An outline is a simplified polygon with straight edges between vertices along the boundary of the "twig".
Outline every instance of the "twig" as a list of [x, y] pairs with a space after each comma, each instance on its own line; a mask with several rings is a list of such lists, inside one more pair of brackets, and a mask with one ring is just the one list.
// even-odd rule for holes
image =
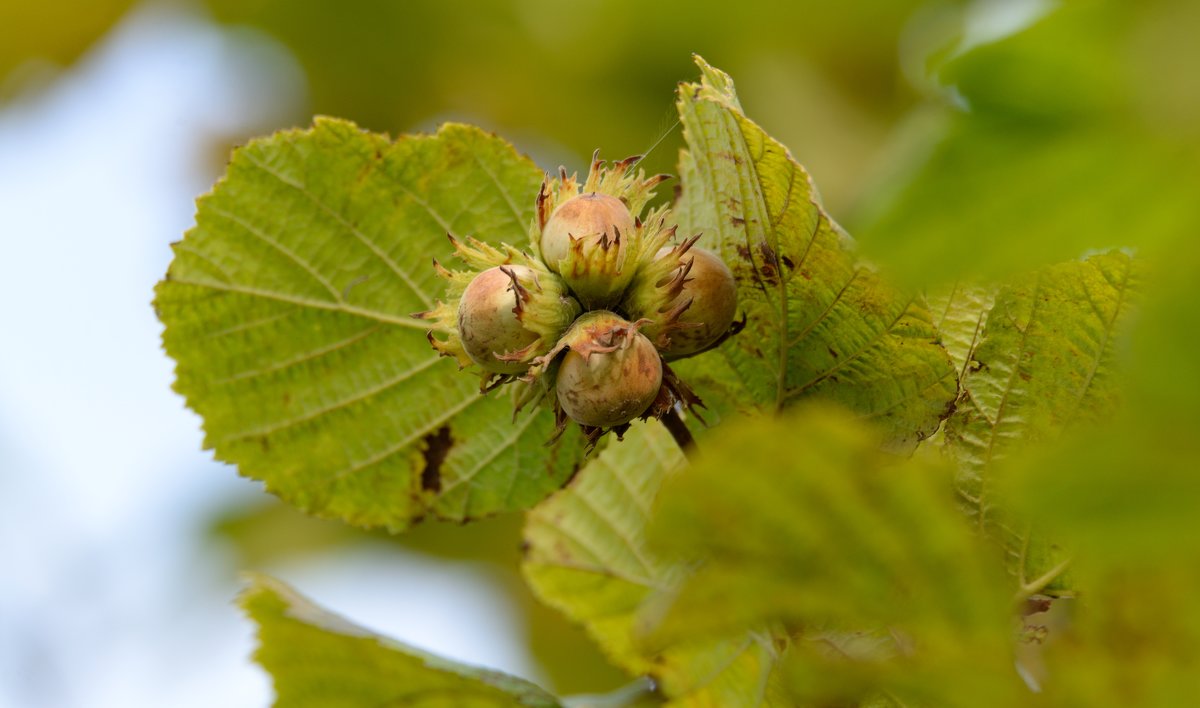
[[1045, 573], [1041, 576], [1021, 585], [1014, 597], [1014, 602], [1019, 603], [1023, 602], [1032, 596], [1042, 591], [1063, 573], [1070, 566], [1070, 559], [1066, 559]]
[[660, 419], [684, 454], [689, 460], [693, 459], [696, 452], [696, 444], [689, 430], [673, 406]]

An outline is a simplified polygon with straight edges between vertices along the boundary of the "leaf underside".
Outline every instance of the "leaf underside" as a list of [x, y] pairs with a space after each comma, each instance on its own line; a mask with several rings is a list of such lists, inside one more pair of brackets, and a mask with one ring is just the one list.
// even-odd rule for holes
[[560, 705], [556, 699], [538, 687], [519, 678], [448, 661], [374, 634], [320, 608], [284, 584], [267, 576], [255, 576], [239, 602], [258, 627], [259, 646], [254, 658], [272, 675], [277, 696], [275, 706], [300, 708], [343, 706], [347, 708], [392, 705], [436, 707], [479, 707], [524, 706], [550, 708]]
[[480, 396], [477, 378], [459, 372], [453, 362], [439, 358], [425, 339], [427, 324], [411, 316], [433, 306], [444, 288], [429, 261], [452, 253], [445, 234], [520, 244], [526, 237], [542, 172], [503, 140], [470, 126], [447, 124], [434, 135], [403, 137], [393, 141], [338, 120], [318, 119], [311, 129], [281, 132], [236, 150], [224, 178], [198, 204], [195, 227], [174, 247], [175, 257], [156, 292], [155, 307], [165, 326], [164, 347], [177, 363], [175, 387], [204, 421], [205, 447], [289, 502], [310, 513], [368, 527], [403, 528], [425, 515], [458, 521], [530, 506], [562, 484], [580, 463], [582, 446], [574, 430], [547, 448], [554, 429], [552, 415], [544, 410], [511, 421], [512, 402], [504, 392]]

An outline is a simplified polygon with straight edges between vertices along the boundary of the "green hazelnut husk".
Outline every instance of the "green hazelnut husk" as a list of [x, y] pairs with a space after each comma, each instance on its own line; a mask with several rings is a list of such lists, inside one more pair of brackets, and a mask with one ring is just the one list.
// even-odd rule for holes
[[525, 373], [534, 360], [551, 350], [580, 312], [579, 304], [570, 296], [564, 283], [537, 259], [507, 246], [493, 247], [473, 239], [461, 240], [450, 238], [458, 256], [471, 270], [452, 271], [435, 264], [439, 274], [449, 282], [447, 297], [432, 310], [415, 315], [432, 323], [428, 337], [431, 344], [441, 355], [454, 357], [461, 367], [475, 365], [484, 370], [484, 386], [499, 375], [501, 383]]
[[562, 169], [557, 178], [547, 178], [538, 194], [536, 216], [530, 233], [532, 245], [548, 268], [562, 277], [571, 292], [587, 310], [612, 309], [621, 301], [625, 291], [639, 269], [674, 233], [666, 224], [667, 207], [652, 208], [643, 218], [642, 211], [654, 194], [654, 188], [665, 179], [665, 174], [649, 177], [634, 169], [639, 158], [629, 158], [609, 166], [594, 157], [587, 179], [582, 185]]

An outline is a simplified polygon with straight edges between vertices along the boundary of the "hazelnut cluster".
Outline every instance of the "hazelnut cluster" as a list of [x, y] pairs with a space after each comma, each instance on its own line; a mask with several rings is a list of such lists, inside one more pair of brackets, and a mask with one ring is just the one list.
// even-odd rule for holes
[[662, 417], [678, 403], [693, 409], [702, 403], [671, 370], [666, 362], [695, 355], [717, 345], [740, 327], [734, 320], [738, 297], [732, 273], [717, 255], [694, 246], [698, 235], [677, 243], [669, 207], [659, 205], [641, 216], [665, 174], [647, 178], [642, 171], [633, 172], [636, 156], [609, 166], [594, 157], [585, 182], [561, 169], [556, 177], [545, 179], [538, 194], [529, 252], [505, 244], [495, 247], [471, 238], [450, 240], [467, 270], [448, 270], [435, 260], [434, 266], [448, 283], [447, 297], [432, 310], [416, 315], [434, 324], [427, 338], [440, 354], [456, 358], [462, 368], [473, 365], [483, 370], [482, 391], [513, 381], [528, 384], [517, 393], [516, 408], [544, 402], [555, 411], [560, 433], [570, 419], [579, 424], [592, 443], [610, 429], [620, 435], [634, 418]]

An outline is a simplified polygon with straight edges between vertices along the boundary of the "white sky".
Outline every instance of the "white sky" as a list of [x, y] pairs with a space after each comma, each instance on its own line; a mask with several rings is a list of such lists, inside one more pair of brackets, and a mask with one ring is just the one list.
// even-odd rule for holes
[[[252, 627], [229, 602], [239, 586], [230, 559], [202, 546], [199, 534], [213, 510], [263, 493], [200, 451], [199, 422], [170, 390], [171, 364], [159, 350], [159, 326], [148, 302], [171, 256], [168, 247], [192, 223], [193, 199], [211, 184], [204, 165], [213, 138], [268, 124], [303, 107], [303, 77], [284, 50], [255, 34], [222, 31], [195, 15], [161, 9], [136, 12], [70, 72], [48, 89], [0, 108], [0, 569], [0, 706], [262, 706], [270, 701], [266, 675], [248, 662]], [[493, 587], [483, 568], [406, 553], [389, 545], [324, 556], [271, 570], [319, 603], [377, 631], [444, 655], [534, 678], [539, 672], [523, 645], [519, 615]]]

